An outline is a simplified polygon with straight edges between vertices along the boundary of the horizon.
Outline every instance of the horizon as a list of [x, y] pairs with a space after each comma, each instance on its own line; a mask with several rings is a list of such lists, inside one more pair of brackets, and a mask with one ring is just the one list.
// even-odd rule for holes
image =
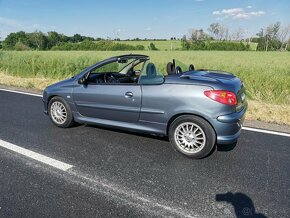
[[279, 21], [282, 25], [286, 25], [290, 23], [290, 3], [286, 0], [280, 1], [279, 4], [272, 0], [263, 1], [259, 0], [253, 1], [244, 1], [240, 0], [234, 1], [224, 0], [220, 1], [200, 0], [182, 0], [178, 2], [171, 0], [161, 0], [157, 2], [150, 0], [143, 2], [135, 2], [131, 0], [123, 0], [122, 2], [111, 0], [99, 2], [89, 1], [83, 2], [76, 0], [58, 2], [55, 0], [49, 2], [30, 0], [24, 2], [17, 0], [9, 0], [4, 2], [0, 0], [0, 39], [4, 40], [6, 36], [13, 32], [23, 31], [28, 32], [41, 31], [45, 33], [50, 31], [54, 31], [70, 36], [78, 34], [95, 38], [112, 39], [120, 38], [122, 40], [138, 38], [143, 39], [169, 39], [172, 37], [180, 38], [184, 35], [187, 35], [191, 29], [202, 29], [206, 31], [210, 24], [218, 22], [228, 27], [231, 33], [243, 29], [245, 38], [255, 36], [258, 31], [268, 25]]

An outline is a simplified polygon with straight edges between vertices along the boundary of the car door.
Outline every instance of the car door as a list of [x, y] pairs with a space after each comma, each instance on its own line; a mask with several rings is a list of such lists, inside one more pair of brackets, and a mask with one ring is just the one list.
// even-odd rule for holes
[[148, 62], [145, 65], [140, 77], [138, 84], [142, 85], [141, 86], [142, 92], [142, 103], [139, 121], [141, 122], [154, 123], [161, 123], [165, 122], [166, 111], [166, 107], [171, 102], [167, 95], [170, 91], [166, 85], [164, 85], [164, 78], [163, 74], [158, 71], [153, 63]]
[[141, 89], [140, 85], [136, 84], [89, 84], [87, 85], [77, 84], [74, 89], [73, 97], [76, 107], [78, 111], [82, 116], [101, 119], [126, 122], [133, 123], [138, 121], [140, 112], [141, 104]]

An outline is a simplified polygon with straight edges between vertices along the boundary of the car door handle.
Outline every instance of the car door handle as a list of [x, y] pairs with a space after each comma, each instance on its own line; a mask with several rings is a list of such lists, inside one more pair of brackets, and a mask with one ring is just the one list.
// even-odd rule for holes
[[133, 97], [133, 93], [131, 92], [126, 92], [125, 95], [126, 98], [132, 98]]

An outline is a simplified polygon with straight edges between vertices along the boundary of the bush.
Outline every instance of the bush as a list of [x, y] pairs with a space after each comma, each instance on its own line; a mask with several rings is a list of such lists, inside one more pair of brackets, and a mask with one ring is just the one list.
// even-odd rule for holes
[[196, 42], [189, 45], [189, 50], [206, 50], [206, 43], [203, 41], [199, 41], [201, 42]]
[[101, 41], [95, 42], [87, 40], [82, 41], [84, 42], [78, 43], [70, 43], [72, 42], [62, 43], [60, 44], [51, 48], [51, 50], [77, 50], [86, 51], [90, 50], [101, 51], [117, 51], [136, 50], [143, 50], [145, 49], [143, 45], [136, 45], [136, 46], [120, 43], [116, 43], [112, 41]]
[[141, 50], [139, 51], [145, 50], [145, 47], [142, 45], [136, 45], [135, 48], [136, 46], [136, 50]]
[[148, 50], [158, 50], [154, 43], [150, 42], [152, 43], [150, 43], [148, 48], [150, 49]]
[[243, 42], [239, 42], [221, 41], [201, 41], [191, 42], [187, 41], [186, 44], [184, 41], [183, 44], [188, 46], [182, 48], [185, 50], [208, 50], [227, 51], [246, 51], [250, 50], [250, 46], [249, 44], [245, 45]]
[[19, 51], [30, 50], [30, 47], [27, 45], [21, 42], [17, 42], [14, 47], [15, 47], [15, 50]]
[[249, 50], [249, 46], [247, 49], [247, 46], [241, 42], [212, 42], [207, 44], [206, 45], [206, 50], [216, 50], [233, 51], [242, 51]]

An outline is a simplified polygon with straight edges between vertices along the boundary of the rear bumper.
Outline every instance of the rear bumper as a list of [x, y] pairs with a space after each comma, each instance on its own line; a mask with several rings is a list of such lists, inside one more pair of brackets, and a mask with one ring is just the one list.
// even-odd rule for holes
[[242, 111], [230, 114], [217, 117], [217, 118], [214, 122], [214, 127], [216, 131], [217, 135], [217, 143], [220, 144], [231, 144], [237, 142], [238, 139], [241, 133], [242, 125], [244, 121], [247, 108], [247, 105]]

